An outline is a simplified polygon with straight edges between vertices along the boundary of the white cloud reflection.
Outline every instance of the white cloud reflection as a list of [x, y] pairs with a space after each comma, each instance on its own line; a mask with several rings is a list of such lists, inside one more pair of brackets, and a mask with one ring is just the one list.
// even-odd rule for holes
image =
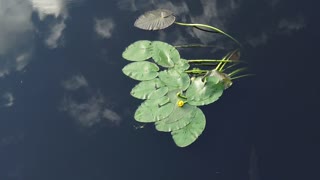
[[15, 101], [13, 94], [11, 92], [7, 92], [5, 93], [1, 96], [0, 103], [1, 107], [9, 107], [13, 106], [14, 102], [14, 99]]
[[[114, 110], [110, 106], [111, 102], [107, 101], [105, 97], [98, 91], [92, 91], [88, 85], [87, 81], [83, 75], [76, 75], [62, 82], [62, 86], [69, 91], [65, 96], [62, 102], [60, 109], [66, 112], [70, 117], [74, 119], [76, 123], [83, 127], [92, 127], [96, 125], [102, 124], [113, 125], [119, 125], [123, 118]], [[81, 100], [78, 100], [76, 94], [78, 94], [81, 93]], [[85, 88], [85, 91], [78, 91], [81, 87]]]
[[83, 75], [75, 75], [70, 78], [62, 82], [62, 86], [67, 90], [73, 91], [78, 89], [82, 87], [88, 87], [88, 83], [86, 79]]
[[33, 37], [34, 27], [31, 18], [32, 12], [32, 8], [28, 1], [18, 0], [0, 0], [0, 77], [2, 77], [9, 74], [13, 71], [20, 71], [27, 65], [32, 53], [33, 49]]
[[101, 37], [106, 39], [111, 38], [113, 30], [114, 30], [115, 25], [114, 21], [110, 18], [105, 18], [103, 19], [95, 19], [95, 32]]

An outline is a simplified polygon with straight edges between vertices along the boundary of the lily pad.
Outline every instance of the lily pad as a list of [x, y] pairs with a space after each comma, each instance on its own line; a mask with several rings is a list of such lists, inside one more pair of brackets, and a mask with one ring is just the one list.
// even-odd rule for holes
[[190, 123], [184, 127], [178, 130], [172, 131], [171, 134], [173, 139], [177, 146], [181, 147], [185, 147], [193, 143], [202, 133], [205, 128], [206, 123], [205, 116], [202, 111], [198, 108], [196, 108], [196, 112], [194, 117]]
[[176, 64], [174, 63], [180, 60], [180, 55], [178, 51], [174, 47], [169, 44], [159, 41], [153, 41], [152, 44], [152, 57], [157, 64], [164, 67], [172, 67]]
[[159, 68], [156, 64], [146, 61], [143, 61], [139, 62], [134, 62], [127, 65], [122, 69], [123, 73], [133, 79], [142, 81], [145, 80], [150, 80], [156, 78], [158, 75]]
[[198, 106], [205, 105], [212, 103], [217, 100], [222, 94], [224, 89], [224, 85], [219, 80], [219, 79], [213, 76], [202, 78], [204, 77], [198, 77], [193, 80], [190, 86], [186, 92], [186, 96], [188, 99], [188, 103], [192, 105]]
[[174, 70], [175, 69], [179, 71], [184, 71], [188, 69], [189, 69], [190, 65], [188, 62], [188, 60], [182, 59], [181, 59], [175, 62]]
[[155, 122], [165, 118], [169, 116], [171, 113], [174, 107], [174, 105], [172, 104], [167, 96], [165, 96], [158, 99], [149, 99], [143, 102], [138, 108], [135, 113], [134, 117], [138, 122], [142, 122], [146, 123], [151, 122]]
[[173, 24], [175, 20], [175, 17], [171, 11], [164, 9], [156, 9], [158, 10], [149, 11], [140, 16], [136, 21], [135, 20], [134, 26], [145, 30], [158, 30], [166, 28]]
[[155, 122], [155, 126], [158, 131], [169, 132], [180, 129], [184, 127], [190, 123], [194, 118], [196, 111], [196, 106], [188, 105], [190, 104], [185, 104], [181, 107], [177, 105], [177, 102], [182, 100], [183, 102], [185, 99], [180, 98], [177, 96], [177, 92], [180, 92], [175, 90], [168, 93], [168, 96], [173, 104], [175, 104], [174, 108], [171, 114], [167, 117], [159, 121]]
[[143, 61], [148, 59], [151, 58], [152, 55], [151, 50], [151, 41], [143, 40], [139, 40], [141, 41], [137, 41], [132, 44], [128, 46], [122, 54], [122, 57], [130, 61]]
[[155, 78], [155, 79], [147, 81], [143, 81], [138, 84], [132, 89], [131, 94], [132, 96], [137, 98], [140, 99], [157, 99], [164, 96], [168, 91], [168, 87], [165, 86], [163, 82], [158, 79], [160, 78]]
[[188, 74], [184, 72], [181, 72], [175, 69], [170, 69], [162, 71], [159, 74], [159, 79], [169, 88], [169, 92], [171, 90], [178, 89], [185, 90], [189, 87], [190, 83], [190, 78]]

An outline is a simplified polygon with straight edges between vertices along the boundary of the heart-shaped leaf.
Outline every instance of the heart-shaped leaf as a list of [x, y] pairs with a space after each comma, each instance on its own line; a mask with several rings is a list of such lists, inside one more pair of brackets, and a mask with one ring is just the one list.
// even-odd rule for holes
[[140, 16], [136, 21], [135, 20], [134, 26], [145, 30], [158, 30], [166, 28], [173, 24], [175, 20], [175, 17], [171, 11], [164, 9], [156, 9], [158, 10], [149, 11]]
[[177, 96], [177, 92], [180, 92], [176, 90], [168, 93], [168, 96], [173, 104], [175, 104], [174, 108], [171, 114], [167, 117], [159, 121], [155, 122], [155, 126], [158, 131], [169, 132], [180, 129], [184, 127], [190, 123], [194, 118], [196, 111], [196, 106], [188, 105], [190, 104], [185, 104], [182, 106], [178, 106], [178, 102], [181, 101], [185, 101], [185, 99], [183, 99]]
[[178, 70], [174, 69], [170, 69], [162, 71], [159, 74], [159, 78], [169, 89], [170, 90], [178, 89], [185, 90], [189, 87], [190, 83], [190, 78], [188, 74], [184, 72], [179, 72]]
[[130, 45], [126, 48], [122, 55], [123, 58], [128, 60], [131, 61], [143, 61], [147, 59], [151, 58], [152, 55], [151, 50], [151, 41], [143, 40], [139, 40], [141, 41], [137, 41]]
[[196, 108], [195, 116], [194, 117], [190, 123], [184, 127], [180, 129], [172, 131], [171, 134], [176, 145], [180, 147], [185, 147], [193, 143], [202, 133], [205, 128], [206, 123], [205, 116], [202, 111], [198, 108]]
[[213, 76], [202, 78], [204, 77], [198, 77], [194, 79], [186, 92], [186, 96], [189, 104], [197, 106], [206, 105], [212, 103], [218, 99], [222, 94], [224, 89], [224, 85], [219, 80], [219, 79]]
[[134, 62], [127, 65], [122, 69], [123, 73], [133, 79], [142, 81], [145, 80], [150, 80], [156, 78], [158, 75], [159, 68], [156, 64], [146, 61], [143, 61], [139, 62]]
[[157, 99], [164, 96], [168, 91], [168, 87], [165, 86], [163, 82], [158, 79], [160, 78], [155, 78], [155, 79], [147, 81], [143, 81], [138, 84], [132, 89], [131, 94], [133, 96], [139, 99]]
[[180, 60], [180, 55], [178, 51], [174, 47], [169, 44], [159, 41], [153, 41], [152, 44], [152, 57], [157, 64], [164, 67], [172, 67], [176, 64], [174, 63]]
[[138, 122], [142, 122], [146, 123], [151, 122], [155, 122], [167, 117], [170, 115], [174, 107], [174, 105], [172, 104], [167, 96], [165, 96], [158, 99], [149, 99], [143, 102], [138, 108], [135, 113], [134, 117]]

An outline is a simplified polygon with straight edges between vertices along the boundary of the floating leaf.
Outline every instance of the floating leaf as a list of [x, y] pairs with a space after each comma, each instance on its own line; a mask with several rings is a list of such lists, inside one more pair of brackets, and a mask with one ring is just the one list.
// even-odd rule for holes
[[180, 72], [175, 69], [169, 69], [167, 70], [161, 71], [159, 74], [159, 79], [163, 82], [164, 82], [167, 87], [168, 85], [169, 90], [179, 89], [184, 90], [185, 90], [189, 87], [190, 83], [190, 78], [188, 74], [184, 72]]
[[174, 47], [169, 44], [159, 41], [153, 41], [152, 44], [152, 57], [157, 64], [164, 67], [172, 67], [176, 64], [174, 63], [180, 60], [180, 55], [178, 51]]
[[186, 92], [186, 97], [188, 98], [188, 102], [189, 104], [198, 106], [205, 105], [212, 103], [217, 100], [222, 95], [224, 88], [224, 84], [219, 81], [219, 79], [213, 76], [210, 76], [205, 78], [201, 77], [198, 77], [194, 79]]
[[160, 78], [155, 78], [155, 79], [147, 81], [143, 81], [138, 84], [132, 89], [131, 94], [133, 96], [139, 99], [156, 99], [164, 96], [168, 91], [168, 87], [165, 86], [163, 82], [158, 79]]
[[141, 41], [137, 41], [130, 45], [126, 48], [122, 55], [123, 58], [128, 60], [131, 61], [143, 61], [147, 59], [151, 58], [152, 55], [151, 50], [151, 41], [143, 40], [139, 40]]
[[135, 21], [134, 26], [145, 30], [158, 30], [166, 28], [173, 24], [175, 20], [175, 17], [171, 11], [163, 9], [156, 9], [158, 10], [149, 11], [142, 15]]
[[158, 131], [169, 132], [180, 129], [184, 127], [190, 123], [194, 118], [196, 111], [196, 106], [188, 105], [190, 104], [185, 104], [181, 107], [177, 105], [178, 100], [179, 101], [184, 101], [184, 99], [182, 99], [177, 96], [177, 92], [180, 92], [175, 90], [168, 93], [168, 96], [173, 104], [175, 104], [174, 108], [171, 114], [167, 117], [155, 123], [155, 126]]
[[184, 127], [178, 130], [172, 131], [171, 134], [176, 145], [180, 147], [185, 147], [193, 143], [202, 133], [205, 128], [206, 123], [205, 116], [202, 111], [198, 108], [196, 108], [196, 112], [194, 117], [190, 123]]
[[181, 59], [175, 62], [174, 70], [175, 69], [179, 71], [184, 71], [188, 69], [189, 69], [190, 65], [188, 62], [188, 60], [182, 59]]
[[127, 65], [122, 69], [123, 73], [128, 76], [132, 78], [132, 79], [144, 81], [142, 80], [150, 80], [156, 78], [158, 75], [159, 67], [155, 64], [150, 62], [144, 61], [140, 61], [142, 62], [134, 62]]
[[166, 96], [165, 96], [158, 99], [149, 99], [142, 103], [138, 108], [135, 113], [134, 118], [137, 120], [135, 121], [147, 123], [148, 122], [155, 122], [167, 117], [170, 115], [174, 107], [174, 105], [173, 104], [169, 102], [169, 98]]

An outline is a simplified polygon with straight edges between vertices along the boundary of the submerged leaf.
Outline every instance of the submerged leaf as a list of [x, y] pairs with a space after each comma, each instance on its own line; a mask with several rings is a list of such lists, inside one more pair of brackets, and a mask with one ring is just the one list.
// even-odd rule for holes
[[132, 78], [132, 79], [144, 81], [142, 80], [150, 80], [156, 78], [158, 75], [159, 68], [156, 64], [146, 61], [142, 61], [140, 62], [134, 62], [127, 65], [122, 69], [123, 73], [128, 76]]
[[172, 131], [171, 134], [176, 145], [180, 147], [185, 147], [193, 143], [202, 133], [205, 128], [206, 123], [205, 116], [202, 111], [198, 108], [196, 108], [195, 116], [194, 117], [190, 123], [184, 127], [178, 130]]
[[155, 78], [155, 79], [147, 81], [143, 81], [138, 84], [132, 89], [131, 94], [133, 96], [139, 99], [156, 99], [164, 96], [168, 91], [168, 87], [165, 86], [163, 82], [158, 79], [160, 78]]
[[140, 40], [133, 43], [126, 48], [122, 55], [123, 58], [128, 60], [131, 61], [143, 61], [147, 59], [151, 58], [152, 55], [151, 50], [151, 41], [144, 40]]
[[145, 30], [158, 30], [166, 28], [173, 24], [175, 20], [175, 17], [171, 11], [164, 9], [156, 9], [158, 10], [149, 11], [140, 16], [136, 21], [135, 20], [134, 26]]

